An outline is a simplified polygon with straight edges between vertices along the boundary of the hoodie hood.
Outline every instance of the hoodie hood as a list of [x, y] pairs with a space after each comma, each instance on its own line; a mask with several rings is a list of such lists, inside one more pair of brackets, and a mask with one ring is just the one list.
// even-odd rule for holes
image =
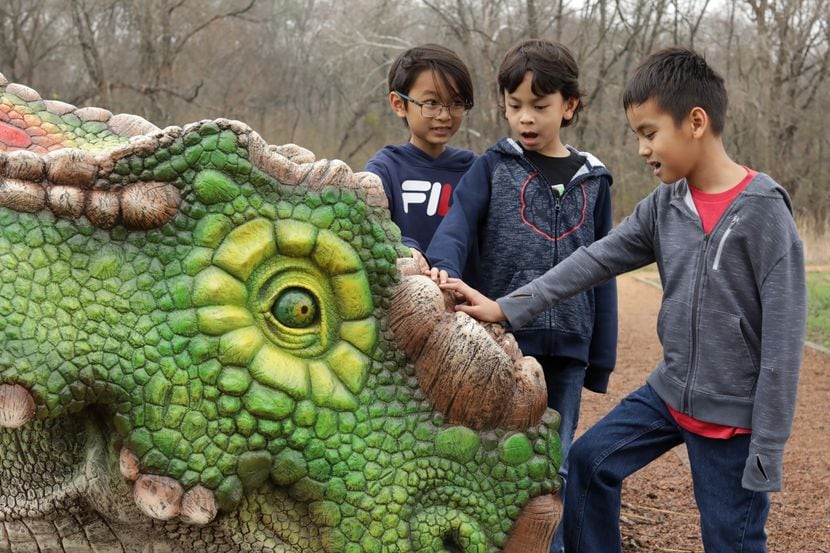
[[[602, 161], [589, 152], [581, 151], [570, 145], [565, 145], [569, 151], [582, 157], [584, 161], [582, 167], [576, 172], [571, 180], [571, 183], [589, 177], [596, 177], [603, 176], [607, 178], [609, 185], [613, 184], [613, 179], [611, 174]], [[517, 158], [525, 158], [525, 152], [518, 142], [509, 137], [504, 137], [486, 150], [489, 152], [495, 152], [507, 156]]]
[[[786, 190], [768, 175], [758, 172], [747, 185], [742, 194], [746, 196], [751, 196], [761, 198], [766, 198], [772, 200], [782, 200], [791, 214], [793, 214], [793, 208], [791, 199]], [[693, 202], [687, 179], [683, 179], [674, 183], [672, 195], [674, 198], [683, 202], [690, 206], [693, 206]], [[691, 207], [692, 211], [696, 211], [695, 207]]]
[[472, 163], [476, 157], [474, 153], [469, 150], [447, 146], [442, 154], [435, 159], [411, 143], [407, 142], [399, 145], [387, 145], [376, 154], [376, 159], [387, 159], [399, 164], [401, 160], [413, 167], [422, 167], [434, 170], [465, 171]]

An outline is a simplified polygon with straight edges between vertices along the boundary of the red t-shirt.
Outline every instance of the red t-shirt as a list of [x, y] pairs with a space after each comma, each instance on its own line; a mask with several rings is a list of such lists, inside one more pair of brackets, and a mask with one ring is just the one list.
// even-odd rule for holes
[[[690, 186], [691, 195], [700, 218], [705, 233], [709, 235], [723, 214], [739, 194], [745, 189], [747, 185], [757, 173], [746, 167], [747, 174], [745, 178], [735, 186], [723, 192], [714, 194], [708, 194]], [[667, 404], [667, 408], [679, 426], [695, 434], [710, 438], [727, 439], [739, 434], [750, 434], [752, 429], [727, 426], [701, 421], [675, 410]]]

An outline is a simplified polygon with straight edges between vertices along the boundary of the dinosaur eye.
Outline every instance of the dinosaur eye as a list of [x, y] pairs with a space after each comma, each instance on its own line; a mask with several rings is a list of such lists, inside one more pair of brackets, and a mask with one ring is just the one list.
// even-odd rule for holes
[[209, 264], [194, 277], [192, 302], [196, 307], [199, 330], [218, 339], [219, 359], [229, 373], [243, 368], [256, 383], [246, 401], [259, 406], [264, 389], [279, 390], [296, 399], [309, 398], [318, 404], [341, 410], [358, 408], [357, 396], [365, 384], [378, 337], [371, 287], [361, 257], [351, 245], [332, 232], [309, 223], [288, 218], [274, 222], [263, 217], [250, 220], [228, 232], [232, 225], [223, 215], [202, 219], [199, 229], [201, 251], [214, 249]]
[[314, 296], [305, 290], [298, 288], [288, 288], [279, 295], [271, 308], [271, 312], [278, 321], [288, 327], [293, 328], [305, 328], [314, 323], [317, 319], [318, 309]]

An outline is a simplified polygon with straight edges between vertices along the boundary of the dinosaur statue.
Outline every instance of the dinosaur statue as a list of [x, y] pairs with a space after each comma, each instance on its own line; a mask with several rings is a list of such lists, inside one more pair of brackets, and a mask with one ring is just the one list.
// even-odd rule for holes
[[434, 552], [545, 551], [558, 518], [560, 448], [557, 413], [548, 409], [540, 365], [520, 352], [513, 337], [495, 325], [484, 326], [453, 310], [437, 287], [418, 272], [388, 214], [383, 190], [375, 176], [351, 171], [343, 162], [319, 160], [298, 145], [270, 146], [244, 123], [222, 119], [160, 129], [140, 117], [42, 99], [36, 91], [0, 77], [0, 552], [171, 552], [175, 551]]

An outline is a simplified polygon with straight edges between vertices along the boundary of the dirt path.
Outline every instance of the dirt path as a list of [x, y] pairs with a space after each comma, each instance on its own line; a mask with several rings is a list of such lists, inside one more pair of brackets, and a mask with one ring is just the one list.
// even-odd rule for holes
[[[785, 460], [785, 491], [771, 495], [771, 512], [767, 526], [770, 553], [830, 553], [830, 420], [828, 406], [830, 399], [830, 357], [807, 348], [803, 362], [794, 432], [788, 444]], [[623, 492], [622, 529], [625, 553], [659, 552], [674, 553], [703, 552], [699, 533], [699, 522], [684, 450], [680, 448], [668, 453], [627, 480]], [[638, 273], [619, 278], [620, 337], [617, 368], [612, 376], [608, 394], [602, 395], [584, 391], [579, 433], [598, 420], [626, 395], [641, 385], [662, 354], [655, 328], [660, 298], [660, 290], [647, 282], [653, 275]]]

